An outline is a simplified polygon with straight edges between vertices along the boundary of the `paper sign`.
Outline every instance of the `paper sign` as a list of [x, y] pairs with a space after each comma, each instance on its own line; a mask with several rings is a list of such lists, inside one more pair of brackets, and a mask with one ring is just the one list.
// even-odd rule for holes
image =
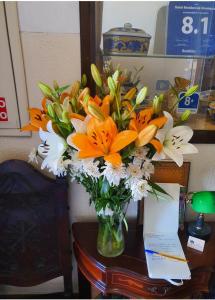
[[189, 247], [197, 250], [203, 252], [205, 244], [205, 241], [201, 239], [191, 236], [190, 235], [188, 241], [187, 246]]
[[170, 1], [168, 11], [167, 37], [166, 54], [173, 55], [198, 56], [211, 56], [215, 54], [215, 1]]
[[1, 97], [0, 98], [0, 122], [8, 121], [8, 116], [7, 111], [5, 98]]

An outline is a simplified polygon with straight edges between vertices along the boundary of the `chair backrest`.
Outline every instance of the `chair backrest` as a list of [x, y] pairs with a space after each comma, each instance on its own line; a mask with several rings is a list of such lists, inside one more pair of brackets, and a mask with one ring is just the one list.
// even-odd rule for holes
[[[177, 183], [183, 186], [185, 191], [189, 190], [188, 189], [189, 176], [190, 168], [190, 162], [184, 162], [182, 166], [178, 167], [175, 162], [169, 161], [160, 161], [155, 163], [155, 171], [153, 175], [151, 177], [151, 181], [157, 183]], [[143, 201], [139, 201], [138, 205], [137, 218], [137, 223], [138, 225], [143, 224], [144, 205], [144, 201], [142, 200]]]
[[43, 175], [26, 162], [19, 160], [9, 160], [0, 164], [0, 284], [6, 284], [20, 286], [32, 286], [63, 275], [69, 283], [71, 289], [71, 260], [69, 230], [68, 203], [68, 187], [66, 179], [51, 179]]

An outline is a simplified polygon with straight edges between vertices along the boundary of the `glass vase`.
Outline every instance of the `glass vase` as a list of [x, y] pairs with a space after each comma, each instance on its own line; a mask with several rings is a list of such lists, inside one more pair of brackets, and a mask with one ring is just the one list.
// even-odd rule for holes
[[98, 221], [99, 225], [98, 227], [97, 248], [98, 252], [103, 256], [108, 257], [115, 257], [121, 255], [124, 250], [124, 235], [122, 227], [122, 217], [120, 216], [100, 216], [102, 215], [98, 216]]

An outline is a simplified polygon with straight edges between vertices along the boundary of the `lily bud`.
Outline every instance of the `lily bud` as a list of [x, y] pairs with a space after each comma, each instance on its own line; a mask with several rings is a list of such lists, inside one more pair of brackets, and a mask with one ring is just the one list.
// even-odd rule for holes
[[53, 81], [53, 86], [55, 90], [58, 90], [59, 88], [59, 86], [56, 80]]
[[132, 88], [125, 94], [124, 99], [128, 100], [132, 100], [134, 97], [137, 91], [137, 89], [138, 88], [134, 87]]
[[139, 104], [144, 100], [145, 100], [147, 94], [148, 88], [147, 87], [143, 87], [139, 92], [136, 99], [136, 104], [138, 105]]
[[193, 86], [186, 91], [184, 95], [184, 97], [186, 97], [190, 96], [198, 90], [198, 85], [194, 85], [196, 86]]
[[83, 89], [78, 98], [79, 101], [82, 101], [85, 97], [85, 96], [90, 94], [90, 89], [87, 87]]
[[86, 74], [83, 74], [82, 76], [81, 83], [83, 87], [85, 87], [87, 83], [87, 78]]
[[73, 83], [70, 94], [72, 96], [70, 97], [74, 97], [78, 94], [80, 87], [80, 81], [77, 81]]
[[52, 99], [52, 89], [47, 85], [41, 82], [39, 82], [38, 85], [39, 88], [43, 94], [43, 95], [49, 99]]
[[88, 94], [86, 94], [83, 99], [83, 105], [88, 105], [88, 102], [90, 98], [90, 95]]
[[63, 110], [69, 112], [67, 113], [72, 113], [72, 110], [70, 102], [70, 97], [66, 97], [63, 102]]
[[147, 144], [152, 140], [155, 135], [157, 131], [157, 126], [153, 125], [150, 125], [145, 128], [139, 133], [135, 143], [137, 147], [141, 147]]
[[116, 70], [112, 76], [113, 79], [116, 85], [118, 82], [119, 74], [119, 70]]
[[70, 101], [70, 102], [72, 106], [72, 110], [75, 111], [76, 111], [76, 108], [77, 102], [76, 98], [72, 98]]
[[62, 121], [67, 124], [71, 123], [70, 122], [69, 113], [67, 111], [63, 111], [62, 116]]
[[161, 112], [161, 106], [164, 98], [162, 93], [161, 95], [157, 96], [154, 97], [153, 102], [153, 110], [155, 114], [159, 114], [160, 110]]
[[56, 102], [54, 104], [53, 102], [53, 107], [56, 114], [59, 119], [61, 119], [62, 118], [62, 114], [63, 110], [60, 104]]
[[91, 64], [91, 73], [94, 80], [97, 86], [101, 87], [102, 85], [102, 80], [99, 72], [95, 64]]
[[113, 112], [112, 114], [112, 118], [115, 122], [117, 120], [117, 116], [116, 112]]
[[54, 119], [55, 118], [55, 114], [54, 110], [52, 106], [52, 104], [48, 104], [47, 107], [48, 115], [52, 118]]
[[185, 122], [186, 121], [188, 120], [191, 114], [191, 111], [190, 110], [186, 110], [182, 113], [181, 117], [181, 121]]
[[88, 105], [88, 110], [91, 115], [101, 121], [104, 121], [105, 119], [105, 118], [101, 110], [98, 106], [93, 103], [92, 103]]
[[110, 90], [111, 93], [114, 94], [115, 94], [116, 89], [116, 85], [112, 77], [108, 77], [108, 81], [107, 79], [108, 83], [108, 86]]

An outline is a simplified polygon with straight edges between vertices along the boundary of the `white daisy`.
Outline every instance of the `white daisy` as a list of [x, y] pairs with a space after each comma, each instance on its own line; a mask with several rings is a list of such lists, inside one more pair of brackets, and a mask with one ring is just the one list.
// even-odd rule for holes
[[132, 193], [132, 197], [134, 201], [136, 201], [140, 200], [148, 195], [148, 191], [152, 190], [151, 189], [151, 188], [146, 180], [141, 179], [133, 182], [130, 188], [131, 188]]
[[84, 159], [83, 161], [82, 159], [83, 172], [87, 174], [88, 176], [98, 178], [102, 175], [101, 174], [98, 167], [99, 161], [94, 161], [94, 159]]
[[142, 166], [143, 170], [144, 176], [146, 179], [149, 179], [152, 173], [153, 175], [154, 171], [154, 165], [152, 164], [150, 159], [146, 159], [143, 164]]
[[37, 152], [36, 148], [33, 148], [29, 154], [28, 159], [29, 157], [28, 162], [30, 163], [34, 163], [38, 164], [37, 153]]
[[118, 186], [120, 182], [120, 180], [127, 177], [126, 171], [124, 165], [122, 165], [118, 167], [114, 167], [111, 163], [107, 162], [105, 164], [105, 168], [101, 174], [102, 175], [106, 178], [110, 185], [113, 185]]

